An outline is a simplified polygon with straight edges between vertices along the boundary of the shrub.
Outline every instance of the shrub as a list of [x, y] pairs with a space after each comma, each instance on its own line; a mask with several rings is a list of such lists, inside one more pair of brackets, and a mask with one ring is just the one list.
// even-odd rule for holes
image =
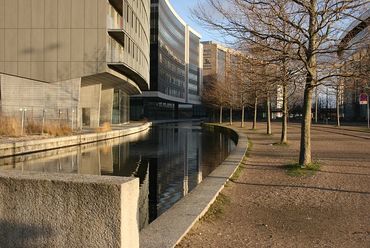
[[46, 133], [52, 136], [63, 136], [68, 135], [72, 133], [72, 129], [65, 123], [60, 123], [62, 124], [51, 122], [47, 122], [44, 126], [44, 133]]
[[106, 122], [105, 121], [102, 126], [96, 129], [96, 132], [100, 133], [103, 132], [107, 132], [112, 130], [111, 125], [110, 123]]
[[[1, 116], [0, 114], [0, 136], [18, 137], [22, 135], [22, 131], [21, 120], [13, 117]], [[51, 136], [63, 136], [68, 135], [72, 133], [72, 129], [69, 127], [68, 123], [62, 123], [56, 122], [48, 121], [44, 123], [43, 133], [47, 134]], [[42, 121], [37, 121], [29, 120], [25, 122], [24, 131], [24, 135], [41, 134], [42, 132]]]

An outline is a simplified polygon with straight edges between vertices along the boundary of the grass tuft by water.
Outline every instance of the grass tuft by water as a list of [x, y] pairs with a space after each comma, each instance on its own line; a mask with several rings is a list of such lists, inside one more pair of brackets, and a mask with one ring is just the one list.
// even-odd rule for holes
[[298, 177], [307, 176], [311, 176], [315, 175], [317, 171], [320, 171], [320, 164], [317, 162], [310, 164], [303, 167], [297, 163], [293, 164], [288, 164], [290, 165], [285, 166], [286, 171], [289, 176]]
[[213, 204], [210, 207], [207, 212], [201, 219], [201, 221], [211, 221], [216, 219], [220, 217], [225, 211], [226, 206], [228, 206], [231, 202], [230, 197], [227, 196], [221, 193], [220, 193]]

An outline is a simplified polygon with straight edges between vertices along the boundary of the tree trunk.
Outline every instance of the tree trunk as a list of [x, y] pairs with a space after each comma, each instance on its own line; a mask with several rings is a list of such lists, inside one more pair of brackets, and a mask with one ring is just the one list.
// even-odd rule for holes
[[230, 125], [234, 124], [233, 123], [233, 110], [234, 109], [230, 108]]
[[312, 102], [312, 88], [311, 88], [307, 86], [304, 92], [304, 95], [303, 117], [301, 128], [301, 133], [300, 154], [299, 163], [302, 167], [308, 165], [312, 163], [311, 152], [311, 118], [312, 112], [311, 108]]
[[258, 97], [255, 97], [254, 110], [254, 114], [253, 125], [252, 129], [257, 129], [257, 120], [258, 104]]
[[241, 128], [244, 128], [244, 124], [245, 114], [245, 108], [246, 107], [242, 106], [242, 111], [241, 124]]
[[270, 97], [268, 93], [267, 100], [267, 134], [270, 135], [272, 134], [271, 125], [271, 110]]
[[287, 132], [288, 126], [288, 102], [287, 91], [287, 87], [286, 83], [284, 83], [283, 88], [283, 110], [282, 127], [281, 138], [280, 143], [283, 144], [287, 143], [287, 136], [288, 130]]
[[300, 154], [299, 159], [299, 165], [304, 167], [312, 163], [311, 146], [311, 135], [312, 107], [312, 103], [313, 91], [317, 85], [317, 55], [315, 52], [318, 47], [318, 32], [317, 34], [318, 21], [317, 19], [318, 15], [317, 11], [318, 7], [317, 0], [310, 0], [310, 6], [309, 29], [309, 39], [307, 53], [306, 51], [308, 69], [304, 94], [303, 117], [301, 128]]
[[318, 90], [316, 87], [315, 94], [315, 122], [317, 125], [318, 121]]
[[223, 106], [220, 106], [219, 119], [219, 123], [222, 124], [223, 118]]
[[340, 95], [339, 86], [337, 87], [336, 98], [336, 110], [337, 114], [336, 112], [337, 118], [337, 127], [340, 127], [341, 126], [340, 119]]

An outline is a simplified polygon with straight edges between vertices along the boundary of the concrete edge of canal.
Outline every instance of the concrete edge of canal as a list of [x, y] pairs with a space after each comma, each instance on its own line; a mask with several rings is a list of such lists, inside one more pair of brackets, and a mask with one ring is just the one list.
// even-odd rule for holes
[[139, 123], [136, 125], [132, 124], [129, 126], [122, 126], [122, 128], [106, 132], [98, 133], [90, 133], [68, 136], [34, 140], [16, 142], [12, 143], [8, 143], [0, 144], [0, 158], [4, 157], [13, 156], [43, 151], [67, 147], [96, 142], [105, 140], [112, 139], [137, 133], [147, 130], [153, 125], [150, 121], [146, 123]]
[[224, 161], [220, 166], [219, 166], [192, 191], [148, 226], [140, 232], [140, 247], [145, 248], [170, 248], [176, 246], [181, 240], [190, 230], [197, 221], [205, 214], [236, 170], [243, 159], [248, 147], [248, 141], [247, 136], [230, 127], [213, 124], [204, 124], [208, 128], [219, 128], [224, 130], [233, 132], [238, 138], [238, 142], [236, 147]]

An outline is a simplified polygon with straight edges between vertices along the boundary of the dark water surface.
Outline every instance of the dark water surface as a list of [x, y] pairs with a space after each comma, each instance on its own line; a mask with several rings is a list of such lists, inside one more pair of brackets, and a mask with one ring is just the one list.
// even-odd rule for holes
[[175, 203], [192, 190], [224, 160], [235, 147], [235, 143], [229, 134], [220, 132], [216, 130], [209, 130], [201, 127], [200, 123], [186, 123], [166, 124], [156, 125], [146, 132], [106, 141], [78, 146], [19, 156], [4, 158], [0, 159], [0, 169], [8, 169], [28, 171], [37, 171], [45, 173], [71, 173], [92, 175], [131, 176], [139, 177], [141, 186], [139, 205], [141, 229], [171, 207]]

